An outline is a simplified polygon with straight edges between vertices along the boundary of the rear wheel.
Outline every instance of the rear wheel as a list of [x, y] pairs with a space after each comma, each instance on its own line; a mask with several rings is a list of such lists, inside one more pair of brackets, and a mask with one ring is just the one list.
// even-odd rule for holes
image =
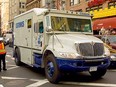
[[17, 66], [20, 66], [21, 65], [20, 56], [20, 52], [18, 48], [15, 49], [15, 55], [14, 53], [15, 58], [15, 62]]
[[55, 84], [59, 82], [60, 81], [60, 77], [61, 77], [59, 69], [57, 65], [56, 60], [53, 54], [49, 54], [46, 58], [44, 63], [45, 65], [45, 72], [46, 76], [49, 81], [50, 82]]
[[105, 75], [105, 74], [107, 70], [105, 69], [99, 69], [99, 70], [91, 72], [90, 73], [92, 77], [96, 78], [100, 78]]

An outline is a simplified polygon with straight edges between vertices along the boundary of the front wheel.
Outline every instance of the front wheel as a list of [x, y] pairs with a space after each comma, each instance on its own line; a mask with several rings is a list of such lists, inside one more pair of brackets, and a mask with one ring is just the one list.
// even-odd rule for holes
[[99, 69], [99, 70], [91, 72], [90, 73], [92, 77], [96, 78], [100, 78], [105, 75], [105, 74], [107, 70], [105, 69]]
[[58, 66], [56, 62], [56, 60], [53, 54], [49, 54], [46, 58], [44, 63], [45, 65], [45, 72], [46, 76], [49, 81], [50, 82], [55, 84], [59, 82], [60, 80], [60, 76], [61, 78], [60, 72]]

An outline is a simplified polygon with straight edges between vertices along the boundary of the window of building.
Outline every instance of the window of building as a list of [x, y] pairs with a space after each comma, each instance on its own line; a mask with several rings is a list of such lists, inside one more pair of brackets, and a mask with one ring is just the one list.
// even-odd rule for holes
[[80, 0], [70, 0], [70, 6], [72, 6], [76, 4], [80, 4]]
[[11, 23], [9, 23], [9, 28], [11, 28]]
[[[77, 5], [78, 4], [80, 4], [80, 0], [77, 0]], [[75, 0], [75, 1], [76, 1], [76, 0]]]
[[21, 2], [19, 2], [19, 8], [21, 8]]
[[22, 7], [23, 8], [25, 8], [24, 4]]
[[87, 12], [91, 11], [89, 7], [87, 9], [86, 7], [86, 12]]
[[82, 12], [82, 9], [78, 9], [80, 10], [76, 10], [76, 12]]
[[102, 10], [102, 5], [98, 6], [97, 6], [89, 8], [90, 7], [86, 8], [86, 12], [97, 10], [98, 12], [101, 8]]
[[24, 9], [26, 4], [23, 2], [19, 2], [19, 8], [23, 8]]
[[74, 0], [70, 0], [70, 6], [74, 5]]
[[12, 25], [12, 29], [14, 29], [14, 22], [12, 22], [11, 27]]
[[86, 2], [90, 0], [85, 0]]
[[61, 10], [65, 10], [65, 1], [62, 1], [61, 4]]
[[108, 8], [113, 7], [111, 6], [116, 7], [116, 2], [109, 2], [108, 4]]
[[56, 5], [54, 4], [57, 2], [53, 1], [51, 3], [51, 7], [52, 9], [56, 9]]

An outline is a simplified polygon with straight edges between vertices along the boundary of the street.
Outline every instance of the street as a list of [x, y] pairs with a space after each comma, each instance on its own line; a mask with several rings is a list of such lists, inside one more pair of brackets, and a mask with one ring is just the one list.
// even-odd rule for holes
[[23, 66], [16, 66], [14, 60], [14, 58], [12, 56], [12, 49], [13, 48], [6, 46], [7, 53], [6, 57], [7, 67], [7, 71], [1, 71], [0, 74], [0, 87], [116, 87], [116, 69], [108, 69], [107, 73], [100, 79], [94, 79], [90, 77], [89, 73], [86, 72], [80, 73], [74, 76], [75, 75], [67, 75], [63, 77], [61, 82], [58, 84], [53, 84], [49, 83], [45, 76], [44, 71], [45, 70], [39, 69], [40, 70], [35, 70], [32, 68], [24, 64]]

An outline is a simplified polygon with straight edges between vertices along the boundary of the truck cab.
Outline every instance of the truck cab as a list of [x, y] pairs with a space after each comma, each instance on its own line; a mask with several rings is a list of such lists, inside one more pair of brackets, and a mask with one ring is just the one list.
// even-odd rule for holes
[[44, 9], [39, 8], [35, 8], [15, 17], [14, 20], [14, 51], [15, 61], [16, 65], [21, 65], [22, 62], [27, 64], [33, 67], [37, 67], [38, 68], [40, 67], [45, 69], [46, 78], [52, 83], [58, 83], [60, 80], [62, 71], [63, 72], [68, 72], [66, 73], [73, 72], [80, 72], [87, 71], [94, 77], [100, 77], [106, 74], [107, 68], [110, 64], [110, 60], [109, 58], [110, 54], [109, 50], [105, 47], [104, 48], [103, 42], [99, 39], [93, 36], [91, 17], [89, 14], [85, 13], [79, 12], [61, 11]]

